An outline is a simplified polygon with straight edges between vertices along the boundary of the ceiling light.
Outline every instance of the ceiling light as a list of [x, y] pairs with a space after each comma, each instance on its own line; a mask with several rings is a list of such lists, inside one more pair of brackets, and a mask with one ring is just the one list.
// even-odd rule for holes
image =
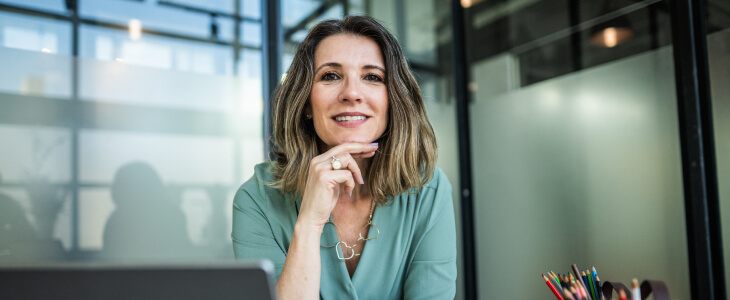
[[473, 5], [483, 1], [484, 0], [461, 0], [461, 5], [463, 8], [467, 8]]
[[[597, 46], [610, 48], [627, 41], [633, 37], [634, 33], [631, 24], [625, 15], [621, 15], [612, 19], [611, 19], [596, 26], [590, 30], [590, 43]], [[601, 11], [599, 17], [610, 13], [616, 11], [617, 8], [614, 1], [609, 0]]]
[[129, 30], [129, 35], [130, 39], [135, 40], [137, 40], [141, 38], [142, 30], [142, 25], [140, 20], [135, 19], [131, 19], [128, 24]]

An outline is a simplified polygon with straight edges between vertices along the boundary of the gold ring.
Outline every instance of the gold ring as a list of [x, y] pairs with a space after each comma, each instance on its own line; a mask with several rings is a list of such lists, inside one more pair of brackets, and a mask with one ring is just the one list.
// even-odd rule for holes
[[335, 157], [333, 155], [331, 163], [333, 170], [337, 170], [341, 169], [342, 165], [341, 161]]

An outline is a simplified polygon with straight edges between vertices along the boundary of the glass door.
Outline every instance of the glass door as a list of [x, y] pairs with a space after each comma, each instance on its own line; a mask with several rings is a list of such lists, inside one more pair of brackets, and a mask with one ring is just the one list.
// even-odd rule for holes
[[473, 167], [478, 293], [481, 299], [548, 299], [550, 291], [541, 282], [540, 275], [549, 271], [566, 274], [573, 263], [585, 270], [595, 265], [601, 280], [628, 282], [633, 278], [663, 280], [669, 285], [674, 299], [688, 299], [690, 294], [679, 137], [668, 6], [662, 1], [463, 1], [472, 94], [470, 109]]

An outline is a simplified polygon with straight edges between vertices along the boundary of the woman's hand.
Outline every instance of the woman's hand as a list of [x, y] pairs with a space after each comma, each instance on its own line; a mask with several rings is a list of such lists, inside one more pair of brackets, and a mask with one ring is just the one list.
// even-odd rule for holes
[[[299, 220], [321, 228], [327, 221], [338, 200], [341, 192], [351, 195], [356, 184], [364, 184], [364, 178], [355, 159], [372, 157], [378, 148], [377, 144], [353, 143], [348, 143], [339, 145], [320, 155], [315, 157], [310, 161], [308, 178], [303, 196]], [[333, 157], [339, 160], [343, 166], [338, 170], [333, 170], [332, 163]], [[344, 188], [339, 187], [344, 183]]]

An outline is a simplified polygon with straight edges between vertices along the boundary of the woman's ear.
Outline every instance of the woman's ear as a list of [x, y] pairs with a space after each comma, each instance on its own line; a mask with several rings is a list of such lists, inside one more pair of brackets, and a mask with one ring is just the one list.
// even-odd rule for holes
[[313, 117], [311, 106], [307, 105], [304, 111], [305, 119], [307, 120], [311, 120]]

